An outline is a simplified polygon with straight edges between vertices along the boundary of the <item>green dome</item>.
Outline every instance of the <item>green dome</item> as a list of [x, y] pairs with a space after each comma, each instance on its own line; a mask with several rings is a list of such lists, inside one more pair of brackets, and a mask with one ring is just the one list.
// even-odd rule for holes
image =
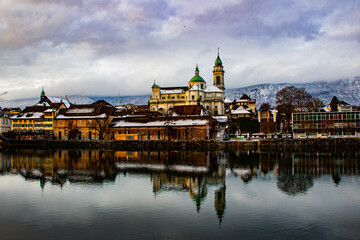
[[204, 79], [202, 77], [198, 76], [194, 76], [189, 82], [189, 83], [194, 82], [202, 82], [206, 83]]
[[222, 62], [218, 54], [216, 61], [215, 62], [215, 66], [222, 66]]

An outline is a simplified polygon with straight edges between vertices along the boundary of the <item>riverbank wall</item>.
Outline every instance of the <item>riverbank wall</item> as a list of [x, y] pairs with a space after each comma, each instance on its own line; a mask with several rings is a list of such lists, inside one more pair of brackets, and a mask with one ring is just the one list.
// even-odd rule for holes
[[314, 151], [329, 151], [360, 150], [360, 138], [329, 138], [327, 139], [265, 139], [253, 141], [223, 141], [207, 140], [185, 141], [163, 141], [159, 140], [155, 141], [78, 141], [65, 141], [27, 140], [11, 140], [6, 142], [4, 141], [1, 143], [3, 147], [30, 148], [48, 148], [67, 149], [71, 148], [84, 149], [101, 149], [124, 150], [130, 151], [147, 150], [153, 150], [157, 151], [168, 150], [204, 150], [209, 151], [225, 149], [226, 150], [235, 150], [277, 152], [293, 152], [304, 151], [309, 152]]

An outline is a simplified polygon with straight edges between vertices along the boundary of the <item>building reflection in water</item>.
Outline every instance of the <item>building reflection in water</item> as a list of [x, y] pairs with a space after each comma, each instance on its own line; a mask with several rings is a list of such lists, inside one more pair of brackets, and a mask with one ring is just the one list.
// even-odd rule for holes
[[19, 174], [30, 180], [35, 179], [39, 181], [42, 189], [48, 183], [62, 187], [67, 182], [80, 184], [102, 184], [107, 181], [114, 181], [119, 173], [146, 174], [151, 178], [153, 191], [155, 196], [164, 192], [187, 192], [194, 203], [195, 209], [199, 213], [202, 205], [208, 195], [209, 188], [214, 188], [214, 208], [220, 224], [225, 216], [226, 200], [226, 175], [230, 173], [240, 178], [244, 184], [250, 184], [255, 179], [259, 179], [276, 182], [277, 188], [287, 195], [293, 196], [306, 193], [314, 184], [314, 180], [324, 175], [331, 175], [335, 186], [341, 185], [342, 175], [359, 175], [359, 157], [357, 152], [351, 153], [282, 153], [232, 152], [218, 152], [168, 151], [126, 151], [76, 150], [48, 150], [26, 149], [12, 149], [0, 151], [0, 174]]
[[71, 183], [92, 184], [101, 184], [105, 181], [114, 181], [119, 173], [125, 174], [130, 173], [134, 174], [145, 173], [149, 175], [153, 185], [153, 191], [155, 195], [159, 194], [164, 191], [188, 191], [190, 197], [194, 202], [198, 214], [202, 206], [201, 205], [206, 198], [208, 193], [208, 187], [211, 186], [218, 188], [215, 192], [215, 211], [221, 223], [225, 210], [225, 181], [226, 173], [224, 163], [219, 164], [217, 154], [206, 152], [180, 151], [120, 151], [54, 150], [22, 149], [13, 149], [0, 153], [0, 173], [5, 174], [20, 174], [27, 180], [39, 180], [42, 190], [47, 182], [48, 183], [62, 187], [67, 182]]
[[149, 173], [153, 186], [153, 191], [155, 195], [170, 191], [187, 191], [194, 203], [199, 214], [202, 202], [206, 199], [208, 192], [208, 187], [213, 186], [219, 188], [215, 192], [215, 211], [221, 223], [225, 209], [225, 181], [226, 173], [225, 164], [219, 163], [217, 155], [213, 153], [207, 152], [175, 151], [166, 151], [164, 152], [125, 152], [117, 152], [117, 161], [116, 166], [118, 170], [125, 173], [129, 172], [134, 173]]
[[278, 188], [283, 192], [288, 195], [294, 196], [298, 194], [305, 194], [314, 184], [314, 179], [319, 178], [324, 175], [331, 175], [335, 186], [341, 185], [341, 175], [358, 175], [359, 171], [358, 167], [360, 162], [359, 154], [357, 152], [345, 153], [271, 153], [244, 152], [229, 152], [228, 157], [229, 167], [234, 174], [242, 179], [245, 185], [250, 183], [253, 178], [260, 178], [264, 180], [276, 178]]

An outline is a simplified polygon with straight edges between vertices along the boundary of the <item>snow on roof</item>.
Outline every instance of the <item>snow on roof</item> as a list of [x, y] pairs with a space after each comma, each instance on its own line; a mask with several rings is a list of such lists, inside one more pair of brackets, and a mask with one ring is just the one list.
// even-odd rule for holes
[[227, 122], [228, 121], [228, 117], [226, 116], [211, 116], [218, 122]]
[[160, 90], [160, 94], [172, 94], [181, 93], [185, 93], [185, 90], [182, 88], [178, 88], [176, 89], [162, 89]]
[[256, 102], [256, 100], [254, 99], [237, 99], [236, 102]]
[[28, 112], [26, 113], [22, 113], [15, 115], [12, 117], [10, 118], [13, 119], [39, 119], [43, 117], [44, 115], [44, 113], [42, 112]]
[[231, 110], [231, 114], [250, 114], [250, 112], [246, 110], [241, 106], [239, 107], [235, 110]]
[[68, 114], [86, 114], [93, 113], [95, 109], [93, 108], [71, 108], [73, 109], [69, 109], [65, 112]]
[[41, 102], [43, 103], [38, 103], [33, 106], [50, 106], [50, 104], [46, 102]]
[[188, 90], [191, 91], [205, 91], [199, 87], [199, 86], [195, 84]]
[[225, 97], [224, 102], [227, 103], [231, 103], [234, 102], [227, 97]]
[[155, 164], [147, 164], [127, 163], [115, 163], [116, 168], [120, 170], [137, 169], [141, 169], [151, 171], [163, 171], [168, 170], [176, 172], [195, 172], [199, 173], [208, 172], [209, 170], [207, 167], [203, 166], [199, 166], [179, 165], [175, 165]]
[[146, 122], [132, 122], [124, 120], [120, 120], [115, 122], [113, 126], [114, 127], [153, 127], [174, 126], [202, 126], [210, 124], [208, 119], [178, 119], [176, 120], [169, 121], [163, 120], [158, 120]]
[[53, 103], [62, 103], [60, 102], [64, 103], [67, 108], [69, 108], [71, 104], [70, 103], [67, 99], [65, 99], [57, 97], [51, 97], [47, 96], [48, 99]]
[[206, 86], [205, 90], [203, 91], [208, 92], [218, 92], [222, 93], [224, 91], [221, 91], [218, 87], [214, 86]]
[[66, 116], [62, 114], [57, 115], [56, 118], [57, 120], [74, 119], [92, 119], [107, 118], [107, 117], [106, 113], [102, 113], [104, 114], [97, 115], [93, 115], [79, 116], [75, 115], [71, 116]]
[[242, 177], [249, 175], [251, 175], [251, 170], [247, 169], [235, 169], [235, 168], [231, 171], [236, 175]]

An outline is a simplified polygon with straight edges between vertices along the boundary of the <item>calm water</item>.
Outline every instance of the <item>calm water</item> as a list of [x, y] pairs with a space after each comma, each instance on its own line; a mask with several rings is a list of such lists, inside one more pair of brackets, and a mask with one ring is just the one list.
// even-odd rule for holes
[[360, 176], [359, 172], [360, 156], [356, 153], [297, 153], [275, 154], [244, 152], [221, 152], [215, 153], [182, 151], [160, 152], [38, 150], [30, 149], [14, 150], [0, 150], [0, 233], [2, 239], [151, 239], [353, 239], [360, 239]]

